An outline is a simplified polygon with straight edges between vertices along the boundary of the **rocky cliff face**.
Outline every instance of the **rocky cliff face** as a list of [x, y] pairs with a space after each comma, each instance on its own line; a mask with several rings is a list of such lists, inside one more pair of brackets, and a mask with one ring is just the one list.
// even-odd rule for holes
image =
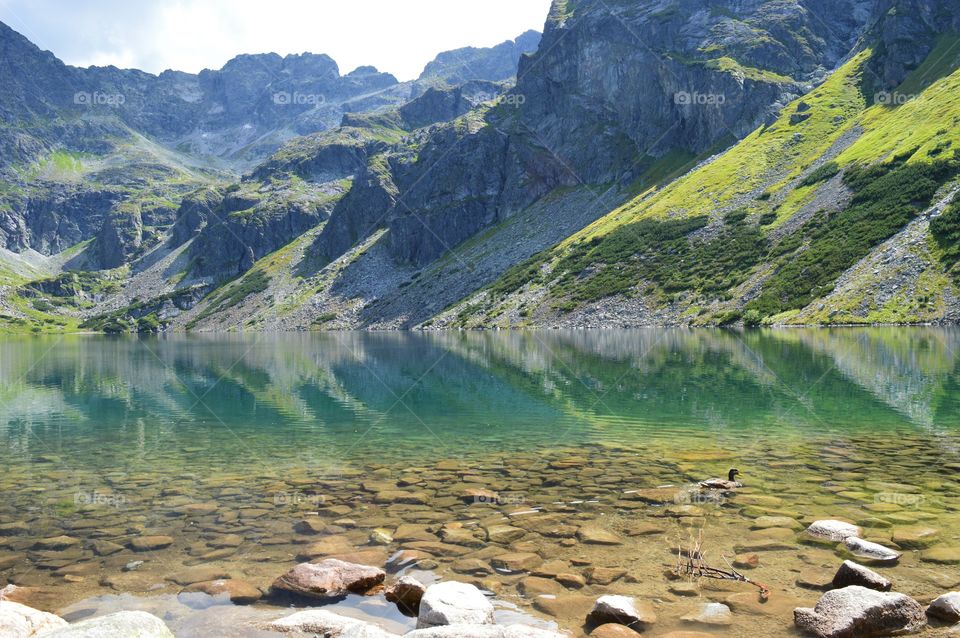
[[[946, 33], [960, 31], [960, 6], [949, 0], [888, 0], [881, 5], [876, 24], [869, 35], [878, 43], [878, 54], [871, 65], [872, 77], [879, 90], [890, 90], [899, 85], [910, 71], [918, 67], [927, 57], [934, 48], [939, 37]], [[947, 60], [939, 60], [941, 64]]]
[[426, 66], [418, 79], [416, 93], [420, 87], [438, 84], [456, 85], [475, 80], [504, 81], [515, 77], [517, 70], [517, 61], [524, 55], [537, 51], [542, 34], [534, 31], [528, 31], [512, 41], [507, 41], [491, 48], [483, 48], [467, 47], [442, 53]]
[[744, 137], [831, 70], [850, 50], [869, 23], [873, 0], [842, 0], [710, 1], [694, 0], [597, 3], [586, 0], [557, 0], [553, 4], [539, 52], [521, 61], [516, 92], [525, 97], [521, 122], [548, 148], [570, 166], [584, 182], [605, 182], [636, 169], [636, 159], [681, 148], [697, 155], [728, 139]]
[[[359, 114], [404, 104], [411, 92], [424, 95], [404, 110], [407, 129], [456, 117], [503, 89], [492, 82], [515, 74], [519, 52], [532, 50], [540, 34], [528, 34], [494, 49], [471, 49], [440, 57], [424, 75], [439, 86], [425, 90], [366, 65], [342, 76], [336, 63], [326, 55], [239, 55], [220, 69], [192, 74], [170, 71], [157, 75], [111, 67], [76, 68], [67, 65], [0, 22], [0, 121], [0, 203], [0, 246], [20, 251], [30, 248], [49, 255], [97, 235], [98, 264], [113, 268], [138, 254], [139, 240], [125, 230], [130, 215], [116, 214], [121, 201], [159, 198], [165, 201], [159, 209], [148, 202], [135, 203], [144, 216], [138, 226], [170, 228], [174, 215], [154, 215], [154, 211], [177, 211], [182, 195], [203, 183], [222, 180], [226, 175], [205, 170], [212, 156], [228, 160], [227, 167], [254, 166], [296, 134], [289, 148], [253, 171], [253, 180], [278, 172], [319, 183], [347, 178], [362, 168], [376, 145], [368, 149], [369, 135], [351, 142], [349, 132], [336, 134], [337, 140], [320, 139], [320, 134]], [[175, 246], [203, 230], [210, 208], [185, 201], [184, 218], [173, 230]], [[447, 87], [443, 81], [453, 59], [468, 61], [480, 78], [462, 87]], [[276, 234], [260, 219], [265, 235], [286, 238], [302, 226], [295, 224]], [[174, 149], [173, 165], [155, 171], [157, 165], [170, 163], [166, 151]], [[224, 272], [235, 272], [235, 259], [223, 263]], [[286, 220], [291, 216], [269, 214], [271, 220]], [[314, 158], [302, 149], [319, 148]], [[207, 254], [208, 272], [217, 270]], [[58, 161], [68, 165], [67, 170], [54, 169]]]
[[[318, 248], [331, 260], [368, 232], [387, 227], [389, 252], [397, 261], [423, 266], [489, 225], [507, 219], [556, 187], [614, 183], [626, 186], [661, 156], [679, 152], [693, 156], [730, 143], [772, 119], [781, 108], [823, 78], [846, 55], [869, 26], [877, 0], [794, 1], [660, 0], [607, 2], [555, 0], [538, 52], [520, 59], [516, 87], [498, 99], [492, 109], [476, 111], [453, 125], [436, 127], [424, 140], [409, 140], [393, 148], [379, 164], [387, 175], [358, 181], [321, 235]], [[384, 197], [383, 182], [390, 182], [396, 195]]]

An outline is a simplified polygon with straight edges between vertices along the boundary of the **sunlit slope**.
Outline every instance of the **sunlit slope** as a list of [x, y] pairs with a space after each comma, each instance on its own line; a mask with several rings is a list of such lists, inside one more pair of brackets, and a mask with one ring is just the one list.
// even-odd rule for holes
[[[462, 324], [533, 325], [588, 325], [577, 318], [610, 309], [629, 323], [815, 323], [840, 321], [856, 323], [936, 321], [951, 312], [956, 277], [945, 274], [953, 268], [960, 228], [953, 229], [955, 215], [945, 215], [936, 234], [921, 226], [919, 241], [911, 224], [939, 216], [951, 199], [960, 175], [960, 37], [943, 37], [926, 62], [893, 91], [870, 94], [869, 50], [855, 56], [807, 96], [785, 107], [775, 123], [759, 128], [733, 147], [656, 192], [642, 194], [561, 243], [507, 272], [501, 280], [467, 302], [477, 309]], [[848, 282], [855, 267], [880, 247], [897, 252], [909, 229], [918, 272], [894, 272], [887, 282], [881, 265], [874, 291], [884, 299], [860, 299], [853, 309], [834, 293], [839, 281]], [[897, 295], [898, 313], [883, 310]], [[462, 316], [462, 304], [451, 314]]]

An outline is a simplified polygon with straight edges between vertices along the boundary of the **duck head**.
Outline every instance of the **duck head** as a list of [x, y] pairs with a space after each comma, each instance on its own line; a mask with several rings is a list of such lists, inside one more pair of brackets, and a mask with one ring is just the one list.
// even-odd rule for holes
[[734, 468], [735, 469], [730, 469], [728, 475], [728, 480], [732, 482], [736, 481], [735, 480], [735, 477], [740, 474], [739, 470]]

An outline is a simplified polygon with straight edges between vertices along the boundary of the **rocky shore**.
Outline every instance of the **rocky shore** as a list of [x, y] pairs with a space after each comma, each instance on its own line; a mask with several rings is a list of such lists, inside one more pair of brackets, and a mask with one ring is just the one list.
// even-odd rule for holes
[[[585, 634], [598, 638], [619, 638], [635, 636], [658, 628], [657, 602], [624, 595], [599, 595], [579, 625], [565, 630], [544, 629], [530, 624], [498, 624], [491, 593], [465, 581], [443, 580], [428, 586], [409, 575], [394, 577], [387, 587], [388, 572], [378, 567], [328, 558], [301, 563], [276, 578], [265, 593], [243, 580], [220, 578], [188, 584], [180, 594], [204, 594], [218, 601], [247, 606], [265, 597], [293, 597], [311, 607], [275, 618], [243, 621], [231, 628], [236, 636], [279, 635], [334, 638], [563, 638]], [[918, 633], [928, 627], [928, 619], [940, 627], [960, 623], [960, 592], [947, 592], [937, 597], [926, 607], [906, 594], [891, 591], [893, 583], [878, 572], [853, 560], [844, 560], [830, 582], [815, 583], [809, 576], [805, 585], [826, 590], [813, 607], [798, 607], [793, 610], [794, 625], [803, 633], [818, 638], [846, 638], [895, 636]], [[7, 638], [112, 638], [118, 636], [145, 638], [174, 638], [174, 634], [161, 618], [141, 610], [126, 610], [69, 623], [62, 617], [25, 605], [41, 595], [39, 590], [9, 585], [0, 590], [0, 636]], [[658, 633], [663, 638], [708, 638], [711, 634], [698, 629], [730, 629], [734, 624], [734, 612], [764, 615], [791, 603], [761, 586], [761, 594], [739, 593], [728, 597], [727, 603], [701, 602], [680, 619], [692, 629]], [[799, 533], [807, 544], [828, 546], [839, 545], [863, 562], [889, 566], [900, 560], [901, 552], [861, 539], [862, 528], [845, 520], [818, 520]], [[321, 608], [352, 596], [381, 598], [417, 621], [414, 629], [401, 634], [370, 622]], [[557, 601], [555, 582], [583, 586], [575, 576], [557, 574], [553, 580], [540, 577], [525, 578], [522, 588], [543, 601]], [[665, 575], [675, 582], [670, 591], [681, 596], [698, 596], [704, 574], [685, 580], [679, 570]], [[614, 536], [600, 530], [577, 532], [580, 539], [599, 544], [617, 542]], [[532, 555], [500, 558], [501, 568], [525, 571], [519, 564], [532, 561]], [[752, 583], [736, 569], [718, 571], [720, 578]], [[750, 568], [758, 562], [755, 554], [734, 561], [740, 569]], [[199, 568], [194, 577], [211, 576], [216, 570]], [[693, 549], [681, 549], [679, 553], [700, 556], [700, 545]], [[495, 533], [503, 534], [520, 529], [502, 525]], [[770, 516], [759, 523], [779, 523]]]

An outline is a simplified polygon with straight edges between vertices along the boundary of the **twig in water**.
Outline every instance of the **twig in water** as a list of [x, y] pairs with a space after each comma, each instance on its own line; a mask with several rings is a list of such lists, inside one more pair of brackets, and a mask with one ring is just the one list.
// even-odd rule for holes
[[678, 545], [677, 567], [676, 571], [678, 575], [696, 578], [709, 578], [721, 580], [728, 580], [746, 583], [758, 588], [761, 602], [765, 602], [769, 599], [770, 591], [766, 585], [750, 579], [742, 574], [732, 567], [726, 557], [721, 556], [729, 569], [725, 570], [710, 566], [705, 560], [702, 549], [703, 545], [703, 530], [700, 529], [695, 544], [691, 535], [691, 546], [685, 559], [682, 544]]

